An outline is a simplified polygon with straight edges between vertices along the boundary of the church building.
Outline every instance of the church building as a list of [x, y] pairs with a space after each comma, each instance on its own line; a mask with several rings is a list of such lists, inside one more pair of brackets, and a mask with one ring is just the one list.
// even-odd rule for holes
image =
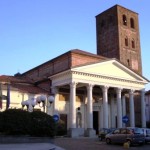
[[[70, 137], [86, 136], [91, 137], [96, 135], [100, 128], [110, 128], [130, 126], [134, 127], [137, 126], [146, 127], [145, 104], [145, 85], [149, 82], [146, 78], [142, 76], [142, 65], [140, 43], [139, 26], [137, 13], [118, 5], [116, 5], [101, 13], [96, 16], [97, 55], [78, 49], [73, 49], [61, 55], [38, 66], [21, 74], [17, 74], [13, 77], [7, 76], [0, 76], [1, 87], [1, 91], [6, 95], [8, 85], [10, 85], [10, 108], [16, 106], [17, 108], [21, 108], [21, 104], [26, 98], [35, 100], [40, 95], [44, 95], [48, 98], [51, 93], [54, 97], [54, 101], [51, 106], [47, 103], [44, 110], [48, 115], [58, 115], [61, 120], [65, 123], [68, 133]], [[129, 117], [129, 121], [126, 125], [122, 120], [123, 116]], [[2, 99], [3, 104], [7, 102]], [[1, 100], [4, 94], [1, 94]]]

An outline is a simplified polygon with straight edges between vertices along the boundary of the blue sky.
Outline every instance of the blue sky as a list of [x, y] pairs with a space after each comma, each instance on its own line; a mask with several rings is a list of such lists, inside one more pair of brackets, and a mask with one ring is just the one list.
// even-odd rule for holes
[[[22, 73], [27, 71], [47, 61], [72, 49], [76, 49], [76, 48], [90, 52], [96, 54], [96, 23], [95, 16], [107, 9], [117, 4], [121, 5], [138, 13], [139, 15], [140, 34], [143, 71], [143, 76], [150, 80], [150, 41], [148, 36], [150, 35], [150, 23], [148, 15], [150, 14], [149, 0], [0, 0], [0, 75], [13, 75], [18, 72]], [[149, 83], [146, 87], [148, 91], [150, 88]]]

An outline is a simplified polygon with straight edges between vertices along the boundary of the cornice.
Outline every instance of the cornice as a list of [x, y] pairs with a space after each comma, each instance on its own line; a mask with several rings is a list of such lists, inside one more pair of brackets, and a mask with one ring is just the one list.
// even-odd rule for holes
[[121, 82], [125, 82], [129, 83], [138, 84], [142, 85], [146, 83], [141, 81], [136, 81], [125, 79], [114, 77], [107, 76], [95, 74], [93, 74], [82, 72], [76, 71], [72, 71], [72, 74], [80, 75], [85, 76], [98, 78], [110, 80], [113, 80]]

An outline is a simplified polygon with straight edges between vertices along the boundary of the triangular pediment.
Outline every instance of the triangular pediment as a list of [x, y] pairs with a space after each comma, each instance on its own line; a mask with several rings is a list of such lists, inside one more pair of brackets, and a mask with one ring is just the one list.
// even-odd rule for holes
[[127, 67], [122, 64], [116, 60], [112, 59], [114, 60], [109, 60], [101, 62], [88, 65], [74, 68], [71, 70], [75, 71], [87, 73], [96, 75], [100, 75], [108, 77], [112, 77], [115, 78], [128, 80], [135, 81], [144, 82], [148, 82], [145, 78], [137, 74], [131, 70]]

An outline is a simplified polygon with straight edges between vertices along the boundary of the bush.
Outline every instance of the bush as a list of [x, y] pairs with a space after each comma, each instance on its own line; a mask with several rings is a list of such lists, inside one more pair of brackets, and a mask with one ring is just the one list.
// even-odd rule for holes
[[54, 137], [56, 132], [56, 125], [52, 117], [43, 112], [37, 111], [31, 113], [23, 110], [17, 109], [9, 109], [5, 111], [0, 113], [0, 130], [1, 134], [8, 135], [20, 135], [39, 136], [43, 136]]
[[61, 120], [59, 120], [58, 124], [57, 122], [56, 131], [57, 132], [56, 135], [58, 136], [62, 136], [67, 134], [67, 129], [65, 123]]
[[52, 117], [51, 117], [43, 112], [36, 111], [31, 113], [30, 112], [30, 117], [32, 121], [31, 124], [31, 126], [30, 135], [37, 136], [47, 136], [54, 137], [56, 132], [56, 125]]

